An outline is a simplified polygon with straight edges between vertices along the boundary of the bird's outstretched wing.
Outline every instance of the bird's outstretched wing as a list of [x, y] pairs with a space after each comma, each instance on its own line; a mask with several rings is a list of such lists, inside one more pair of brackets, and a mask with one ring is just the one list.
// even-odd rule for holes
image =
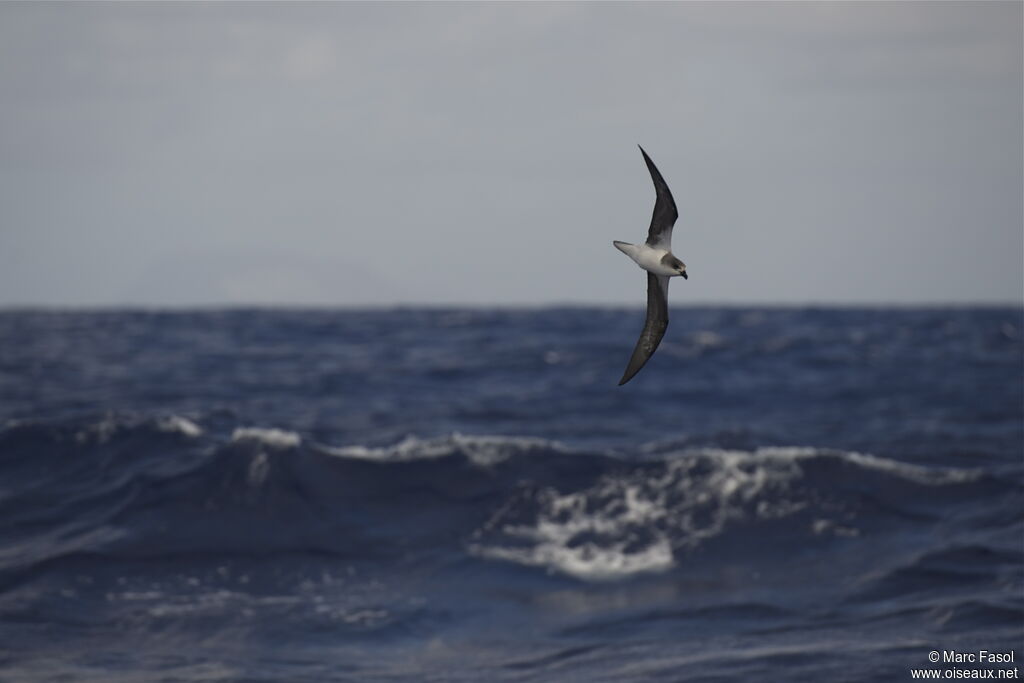
[[619, 383], [620, 386], [626, 383], [641, 369], [656, 350], [668, 326], [668, 311], [667, 298], [669, 277], [648, 273], [648, 287], [647, 310], [645, 324], [623, 376]]
[[646, 243], [650, 246], [655, 248], [670, 249], [673, 226], [678, 217], [676, 206], [670, 190], [653, 162], [641, 146], [640, 149], [649, 171], [656, 190], [656, 201]]

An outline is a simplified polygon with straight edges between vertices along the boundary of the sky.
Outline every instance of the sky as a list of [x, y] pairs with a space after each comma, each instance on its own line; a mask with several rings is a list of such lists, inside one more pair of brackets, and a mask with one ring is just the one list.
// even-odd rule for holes
[[637, 144], [645, 146], [673, 191], [679, 211], [672, 248], [687, 263], [689, 279], [672, 281], [671, 304], [927, 304], [1022, 303], [1024, 288], [1023, 2], [581, 3], [3, 3], [0, 10], [0, 306], [439, 305], [635, 304], [645, 298], [645, 277], [611, 240], [644, 241], [655, 195]]

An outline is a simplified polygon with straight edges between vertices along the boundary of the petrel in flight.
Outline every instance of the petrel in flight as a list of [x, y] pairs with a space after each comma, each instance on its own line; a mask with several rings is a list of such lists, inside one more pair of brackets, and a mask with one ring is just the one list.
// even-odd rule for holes
[[668, 187], [652, 160], [641, 147], [641, 151], [656, 190], [656, 200], [647, 239], [641, 246], [614, 240], [614, 246], [631, 258], [641, 268], [647, 272], [647, 310], [645, 324], [619, 385], [625, 384], [641, 369], [656, 350], [668, 326], [668, 311], [667, 296], [670, 277], [679, 275], [687, 280], [686, 265], [671, 253], [671, 241], [673, 226], [678, 216], [675, 203]]

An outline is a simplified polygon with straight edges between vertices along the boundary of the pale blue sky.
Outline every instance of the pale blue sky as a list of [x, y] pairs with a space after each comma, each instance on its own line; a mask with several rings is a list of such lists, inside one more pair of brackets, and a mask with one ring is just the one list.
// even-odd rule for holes
[[643, 144], [660, 168], [680, 205], [674, 249], [688, 264], [690, 280], [673, 283], [671, 303], [948, 303], [1021, 301], [1024, 279], [1022, 223], [1022, 2], [809, 3], [507, 4], [0, 3], [0, 305], [435, 304], [636, 303], [644, 299], [644, 276], [610, 241], [643, 241], [655, 196], [636, 144]]

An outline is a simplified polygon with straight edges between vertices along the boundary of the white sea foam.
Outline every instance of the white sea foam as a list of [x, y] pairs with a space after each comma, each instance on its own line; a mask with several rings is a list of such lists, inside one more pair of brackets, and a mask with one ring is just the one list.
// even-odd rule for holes
[[621, 543], [616, 546], [600, 547], [590, 543], [572, 547], [559, 543], [557, 539], [548, 539], [549, 542], [539, 544], [531, 548], [497, 547], [480, 546], [471, 548], [478, 556], [508, 561], [528, 566], [538, 566], [561, 572], [580, 579], [597, 581], [617, 579], [636, 574], [663, 571], [672, 567], [675, 563], [671, 547], [666, 539], [660, 539], [638, 552], [627, 552]]
[[75, 437], [76, 441], [80, 443], [91, 443], [103, 444], [109, 441], [124, 425], [124, 421], [112, 414], [108, 414], [96, 422], [91, 424], [76, 432]]
[[298, 447], [301, 443], [301, 436], [294, 432], [273, 428], [241, 427], [234, 430], [232, 436], [232, 442], [255, 441], [266, 446], [283, 449]]
[[868, 454], [853, 452], [837, 452], [835, 455], [862, 468], [885, 472], [922, 485], [942, 485], [964, 483], [978, 480], [985, 473], [980, 469], [963, 469], [921, 466], [905, 463]]
[[250, 485], [256, 487], [260, 486], [266, 481], [270, 468], [270, 462], [266, 453], [261, 451], [250, 461], [247, 471], [247, 480]]
[[90, 443], [103, 444], [108, 442], [121, 431], [142, 427], [149, 427], [165, 433], [177, 433], [193, 439], [202, 434], [203, 430], [194, 422], [186, 418], [174, 414], [153, 419], [121, 415], [110, 413], [78, 430], [75, 434], [75, 439], [80, 443]]
[[[677, 553], [721, 534], [732, 523], [739, 520], [770, 520], [790, 517], [811, 505], [795, 482], [805, 478], [805, 469], [815, 458], [834, 459], [864, 471], [873, 471], [920, 485], [949, 485], [971, 481], [982, 475], [980, 471], [928, 467], [912, 465], [865, 454], [800, 447], [780, 447], [746, 451], [715, 449], [694, 449], [662, 454], [661, 465], [606, 475], [586, 490], [564, 494], [550, 487], [530, 495], [536, 511], [523, 520], [522, 501], [515, 503], [515, 518], [502, 508], [476, 535], [469, 550], [479, 556], [546, 568], [587, 580], [617, 578], [641, 572], [665, 570], [677, 563]], [[812, 534], [854, 538], [861, 531], [838, 520], [819, 517], [808, 523]]]
[[380, 461], [405, 461], [442, 458], [463, 452], [472, 462], [482, 466], [492, 465], [514, 456], [539, 450], [565, 452], [565, 448], [558, 443], [537, 438], [490, 436], [470, 436], [454, 433], [448, 436], [431, 439], [420, 439], [410, 435], [396, 444], [388, 447], [374, 448], [359, 445], [342, 447], [320, 446], [323, 451], [335, 456]]
[[545, 488], [536, 495], [536, 519], [530, 524], [503, 524], [499, 516], [488, 525], [502, 538], [497, 542], [487, 542], [487, 532], [469, 549], [480, 556], [543, 567], [587, 580], [620, 578], [636, 573], [665, 570], [675, 565], [674, 549], [694, 545], [721, 532], [729, 520], [747, 514], [773, 519], [800, 510], [801, 502], [781, 497], [777, 504], [753, 506], [753, 511], [744, 511], [769, 487], [785, 490], [789, 482], [800, 475], [799, 468], [789, 460], [764, 458], [750, 452], [716, 451], [666, 461], [660, 471], [645, 470], [603, 477], [590, 489], [568, 494]]
[[751, 454], [757, 457], [768, 459], [789, 460], [797, 463], [816, 458], [833, 458], [850, 464], [862, 469], [886, 473], [922, 485], [939, 485], [963, 483], [977, 480], [984, 472], [979, 469], [964, 469], [922, 466], [897, 461], [873, 455], [851, 451], [842, 451], [804, 447], [770, 447], [756, 450]]
[[158, 430], [165, 432], [178, 433], [188, 437], [193, 438], [200, 436], [203, 430], [194, 422], [186, 418], [175, 415], [171, 415], [158, 419], [156, 425]]
[[470, 547], [471, 551], [483, 557], [504, 560], [526, 565], [544, 567], [580, 578], [593, 580], [614, 579], [638, 573], [665, 570], [674, 565], [672, 549], [666, 534], [656, 531], [654, 536], [638, 549], [634, 532], [646, 528], [654, 529], [665, 516], [666, 510], [637, 487], [628, 485], [620, 487], [617, 480], [608, 480], [590, 490], [566, 495], [547, 489], [540, 493], [541, 510], [534, 525], [507, 525], [502, 528], [503, 534], [517, 541], [510, 546], [477, 544]]

